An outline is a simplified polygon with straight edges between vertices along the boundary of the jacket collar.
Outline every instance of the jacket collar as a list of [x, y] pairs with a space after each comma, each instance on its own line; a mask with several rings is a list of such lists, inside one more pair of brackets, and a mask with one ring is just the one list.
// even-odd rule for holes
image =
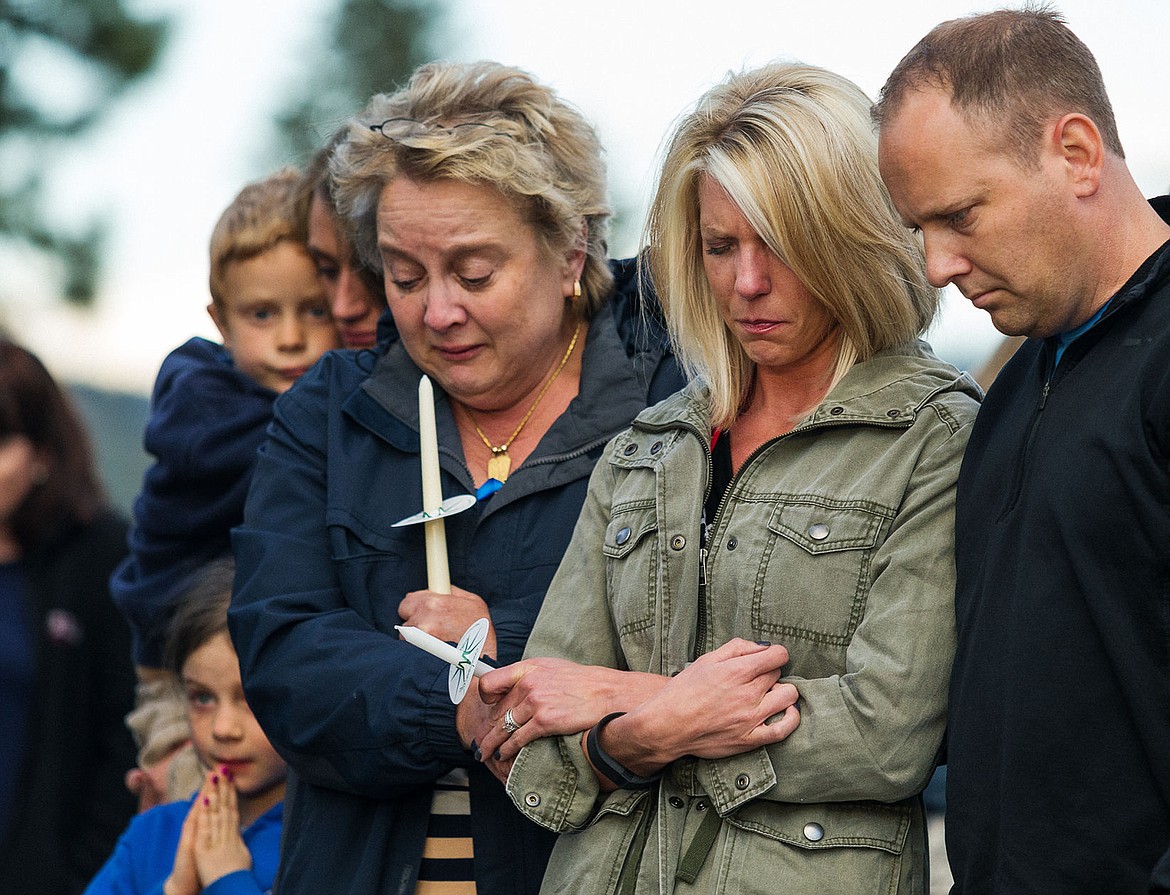
[[[1104, 311], [1094, 324], [1066, 345], [1060, 364], [1056, 366], [1060, 334], [1037, 340], [1029, 339], [1030, 343], [1039, 345], [1035, 355], [1041, 364], [1041, 369], [1054, 380], [1067, 374], [1109, 328], [1116, 317], [1134, 307], [1140, 306], [1170, 279], [1170, 241], [1166, 241], [1152, 253], [1109, 300], [1104, 307]], [[1170, 196], [1159, 196], [1149, 200], [1150, 204], [1164, 221], [1170, 225]]]
[[[1103, 320], [1115, 314], [1120, 308], [1140, 302], [1160, 287], [1170, 276], [1170, 241], [1167, 241], [1148, 257], [1110, 301]], [[1161, 196], [1150, 200], [1150, 204], [1164, 221], [1170, 225], [1170, 196]]]
[[[608, 304], [592, 319], [585, 341], [579, 393], [544, 436], [532, 454], [512, 474], [506, 487], [493, 498], [493, 507], [588, 474], [596, 459], [591, 453], [629, 425], [629, 421], [646, 405], [647, 388], [645, 371], [652, 373], [659, 357], [635, 353], [633, 359], [621, 337]], [[417, 385], [422, 374], [399, 340], [389, 345], [370, 376], [346, 400], [342, 412], [402, 452], [415, 454], [419, 452]], [[447, 395], [435, 385], [436, 421], [441, 468], [458, 478], [469, 492], [474, 490]]]
[[[1129, 308], [1142, 302], [1170, 278], [1170, 239], [1156, 249], [1115, 293], [1104, 306], [1104, 314], [1091, 328], [1069, 343], [1069, 348], [1080, 341], [1082, 349], [1093, 340], [1082, 338], [1123, 309]], [[1170, 195], [1160, 195], [1148, 201], [1165, 223], [1170, 223]], [[1049, 345], [1049, 353], [1055, 350], [1060, 334], [1040, 340]]]
[[855, 365], [825, 398], [806, 423], [835, 422], [844, 419], [864, 423], [887, 425], [902, 423], [908, 425], [923, 407], [944, 392], [963, 392], [980, 401], [983, 392], [971, 377], [939, 359], [925, 341], [917, 340], [909, 346], [880, 352], [866, 362]]
[[[980, 401], [983, 393], [972, 378], [937, 358], [926, 343], [920, 340], [907, 347], [880, 352], [867, 361], [854, 365], [833, 390], [797, 429], [846, 423], [880, 425], [884, 427], [910, 426], [920, 409], [940, 393], [952, 391], [965, 392]], [[642, 413], [636, 421], [637, 425], [654, 428], [682, 423], [702, 432], [709, 432], [709, 390], [705, 383], [695, 380], [680, 394]]]

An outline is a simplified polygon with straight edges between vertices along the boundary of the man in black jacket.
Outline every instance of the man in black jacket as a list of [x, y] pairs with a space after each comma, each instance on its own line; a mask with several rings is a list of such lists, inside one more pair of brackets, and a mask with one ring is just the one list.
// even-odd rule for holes
[[947, 841], [957, 893], [1170, 893], [1170, 414], [1170, 230], [1165, 199], [1147, 204], [1126, 166], [1111, 108], [1093, 55], [1053, 11], [1005, 10], [940, 24], [897, 65], [876, 106], [882, 175], [906, 224], [922, 231], [930, 280], [938, 287], [953, 283], [1005, 333], [1029, 338], [996, 379], [977, 420], [959, 479], [956, 530], [958, 646], [950, 693]]

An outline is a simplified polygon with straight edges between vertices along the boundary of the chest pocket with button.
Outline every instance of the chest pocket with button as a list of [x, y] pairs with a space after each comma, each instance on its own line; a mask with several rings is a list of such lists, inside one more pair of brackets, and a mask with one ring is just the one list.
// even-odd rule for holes
[[612, 602], [611, 609], [620, 636], [629, 656], [640, 655], [652, 639], [662, 585], [662, 549], [657, 502], [659, 466], [680, 436], [677, 432], [660, 433], [629, 431], [620, 435], [604, 461], [613, 468], [617, 480], [612, 497], [610, 517], [605, 533], [602, 549], [607, 559], [607, 592]]
[[790, 497], [775, 505], [767, 524], [770, 539], [753, 597], [753, 628], [782, 642], [791, 637], [809, 638], [826, 645], [846, 646], [863, 614], [872, 577], [872, 561], [893, 519], [894, 511], [872, 503], [861, 505], [810, 495]]
[[628, 638], [653, 627], [659, 587], [659, 561], [656, 536], [658, 527], [655, 504], [652, 499], [622, 506], [615, 505], [605, 533], [603, 552], [607, 558], [607, 592], [615, 602], [611, 608], [621, 637]]

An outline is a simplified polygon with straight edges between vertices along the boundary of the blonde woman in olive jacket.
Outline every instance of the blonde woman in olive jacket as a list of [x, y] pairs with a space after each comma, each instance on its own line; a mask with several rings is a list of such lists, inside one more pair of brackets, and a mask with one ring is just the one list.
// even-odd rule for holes
[[530, 638], [525, 661], [484, 676], [480, 692], [496, 706], [476, 743], [517, 804], [535, 822], [561, 832], [542, 893], [784, 892], [885, 893], [926, 891], [927, 847], [920, 793], [931, 776], [942, 740], [954, 633], [953, 515], [955, 482], [980, 393], [978, 387], [916, 340], [936, 312], [937, 294], [925, 281], [920, 246], [896, 221], [878, 177], [865, 97], [852, 83], [820, 69], [786, 63], [733, 77], [709, 92], [673, 137], [650, 219], [651, 262], [672, 335], [695, 379], [685, 391], [642, 413], [598, 462], [575, 534]]

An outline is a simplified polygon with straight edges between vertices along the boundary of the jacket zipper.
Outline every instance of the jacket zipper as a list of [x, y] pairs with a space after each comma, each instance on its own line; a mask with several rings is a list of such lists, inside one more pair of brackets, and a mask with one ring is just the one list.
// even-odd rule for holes
[[[1020, 457], [1009, 499], [996, 521], [1001, 521], [1016, 508], [1028, 471], [1030, 459], [1047, 400], [1057, 371], [1053, 369], [1047, 372], [1036, 409], [1029, 424], [1028, 431]], [[1045, 368], [1052, 359], [1053, 348], [1046, 342], [1043, 347]]]
[[[696, 660], [700, 654], [701, 644], [705, 643], [707, 628], [707, 571], [708, 553], [707, 544], [712, 523], [710, 520], [706, 520], [704, 512], [700, 538], [699, 565], [699, 579], [695, 641], [692, 646], [691, 661]], [[709, 440], [696, 429], [692, 429], [703, 447], [707, 464], [707, 475], [703, 498], [704, 508], [710, 493], [714, 476], [713, 457]]]

